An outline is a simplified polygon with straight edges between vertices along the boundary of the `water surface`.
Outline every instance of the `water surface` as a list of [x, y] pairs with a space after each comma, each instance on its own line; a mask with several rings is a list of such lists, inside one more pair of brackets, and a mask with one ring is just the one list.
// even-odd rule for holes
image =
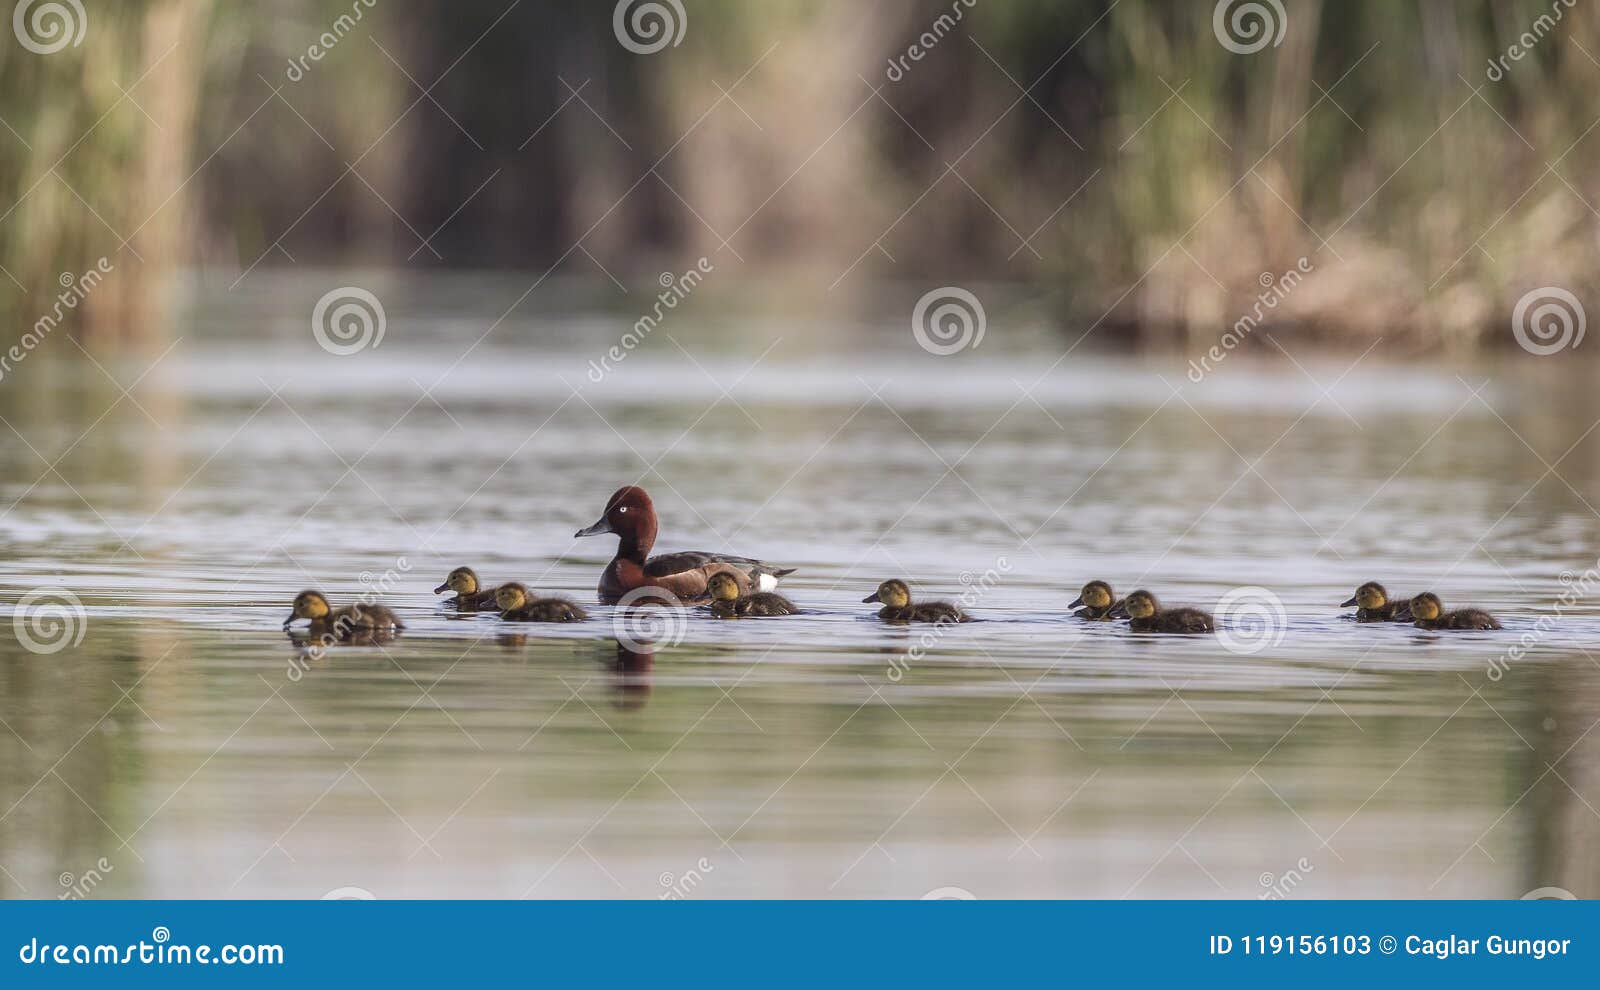
[[[1560, 597], [1596, 558], [1596, 401], [1584, 363], [1509, 359], [1480, 367], [1420, 366], [1388, 353], [1266, 362], [1238, 354], [1198, 385], [1184, 378], [1188, 358], [1120, 359], [996, 317], [982, 348], [943, 359], [919, 351], [899, 318], [864, 327], [680, 313], [596, 382], [589, 366], [638, 316], [606, 309], [500, 316], [524, 285], [450, 282], [394, 300], [382, 346], [344, 358], [317, 349], [303, 317], [323, 289], [284, 279], [272, 291], [209, 302], [158, 364], [133, 354], [96, 366], [41, 352], [0, 386], [4, 600], [62, 588], [82, 602], [81, 644], [35, 654], [8, 632], [0, 644], [0, 891], [11, 897], [91, 896], [312, 898], [346, 886], [384, 897], [916, 897], [946, 887], [985, 897], [1518, 896], [1538, 886], [1599, 894], [1600, 614], [1586, 595]], [[801, 568], [785, 587], [808, 614], [775, 622], [671, 621], [653, 650], [620, 648], [610, 608], [579, 627], [519, 627], [441, 612], [430, 591], [456, 563], [589, 602], [614, 538], [572, 539], [621, 483], [649, 488], [662, 515], [662, 549], [725, 548]], [[1238, 587], [1268, 588], [1282, 606], [1281, 636], [1246, 654], [1212, 637], [1162, 640], [1072, 619], [1063, 607], [1091, 576], [1209, 609]], [[381, 583], [409, 627], [397, 641], [306, 655], [279, 628], [296, 591], [320, 586], [338, 603]], [[1446, 635], [1352, 623], [1336, 604], [1372, 578], [1496, 611], [1505, 632]], [[966, 596], [980, 621], [936, 635], [878, 624], [860, 598], [887, 576], [907, 576], [927, 596]]]

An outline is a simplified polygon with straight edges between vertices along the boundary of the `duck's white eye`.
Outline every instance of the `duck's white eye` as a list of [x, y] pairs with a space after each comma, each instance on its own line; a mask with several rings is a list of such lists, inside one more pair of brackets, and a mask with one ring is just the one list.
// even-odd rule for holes
[[619, 513], [626, 513], [629, 509], [625, 506], [618, 508]]

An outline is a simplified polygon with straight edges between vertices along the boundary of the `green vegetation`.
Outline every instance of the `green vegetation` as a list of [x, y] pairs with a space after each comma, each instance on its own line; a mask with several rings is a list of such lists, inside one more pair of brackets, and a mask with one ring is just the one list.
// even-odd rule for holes
[[[1246, 55], [1225, 49], [1213, 29], [1213, 3], [1001, 1], [887, 4], [690, 1], [682, 45], [644, 56], [626, 50], [612, 33], [611, 4], [513, 6], [421, 2], [136, 0], [89, 7], [81, 44], [43, 55], [0, 37], [0, 295], [13, 341], [48, 310], [61, 278], [108, 258], [117, 270], [78, 313], [73, 332], [94, 343], [159, 336], [173, 273], [192, 266], [228, 284], [260, 266], [361, 264], [545, 269], [559, 260], [600, 277], [575, 242], [621, 277], [644, 278], [702, 253], [750, 277], [785, 273], [859, 294], [878, 279], [1017, 282], [1048, 303], [1067, 333], [1153, 341], [1215, 336], [1249, 310], [1267, 273], [1283, 273], [1304, 256], [1315, 269], [1274, 314], [1279, 330], [1349, 346], [1379, 335], [1420, 349], [1463, 349], [1501, 340], [1514, 302], [1531, 288], [1558, 284], [1582, 295], [1596, 258], [1592, 100], [1600, 69], [1600, 12], [1561, 0], [1492, 3], [1292, 2], [1280, 44]], [[930, 33], [935, 41], [915, 60], [906, 53]]]

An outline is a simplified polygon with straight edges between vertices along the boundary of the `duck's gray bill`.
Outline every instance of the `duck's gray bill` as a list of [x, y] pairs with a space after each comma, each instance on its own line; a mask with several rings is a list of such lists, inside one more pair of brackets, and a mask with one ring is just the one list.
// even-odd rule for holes
[[434, 589], [434, 594], [439, 594], [449, 590], [449, 585], [447, 581], [446, 583], [442, 584]]
[[580, 530], [575, 533], [575, 538], [614, 532], [608, 520], [603, 518], [590, 526]]
[[874, 593], [862, 599], [862, 603], [871, 603], [880, 602], [881, 600], [878, 592], [874, 592]]
[[1069, 609], [1075, 609], [1083, 606], [1084, 604], [1083, 598], [1080, 596], [1071, 602], [1067, 607]]
[[1357, 605], [1357, 596], [1353, 596], [1342, 603], [1340, 607], [1349, 607]]

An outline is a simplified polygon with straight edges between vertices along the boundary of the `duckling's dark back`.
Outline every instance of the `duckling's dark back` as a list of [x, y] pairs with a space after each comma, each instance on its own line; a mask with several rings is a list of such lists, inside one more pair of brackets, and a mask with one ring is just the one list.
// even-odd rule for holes
[[588, 618], [587, 612], [577, 604], [568, 599], [559, 597], [529, 599], [522, 607], [502, 613], [502, 619], [513, 621], [559, 622], [581, 621]]

